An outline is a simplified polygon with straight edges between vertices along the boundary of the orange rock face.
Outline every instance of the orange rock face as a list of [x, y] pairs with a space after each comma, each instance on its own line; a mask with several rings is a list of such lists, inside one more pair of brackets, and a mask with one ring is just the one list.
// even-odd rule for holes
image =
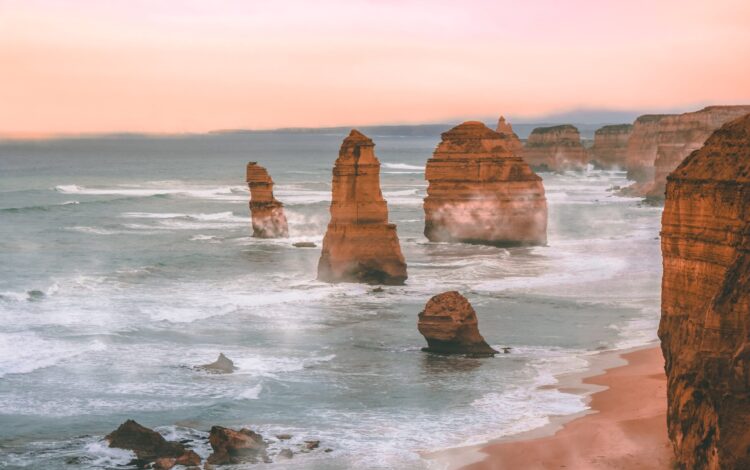
[[626, 153], [629, 139], [633, 126], [629, 124], [622, 124], [620, 125], [610, 125], [602, 127], [595, 132], [594, 144], [590, 151], [590, 158], [598, 167], [607, 169], [622, 168], [626, 168]]
[[406, 265], [400, 246], [395, 225], [388, 223], [388, 210], [380, 188], [380, 163], [374, 153], [374, 142], [356, 130], [352, 130], [349, 136], [344, 140], [333, 170], [331, 217], [323, 243], [322, 251], [318, 266], [318, 279], [327, 282], [363, 282], [377, 284], [403, 284], [407, 278]]
[[628, 142], [626, 152], [626, 165], [628, 178], [639, 183], [651, 181], [653, 179], [654, 169], [653, 163], [655, 159], [658, 146], [659, 126], [661, 120], [673, 115], [661, 114], [663, 115], [643, 115], [638, 117], [635, 121]]
[[662, 246], [664, 269], [662, 285], [662, 315], [659, 331], [668, 379], [668, 428], [680, 469], [750, 469], [750, 331], [750, 114], [723, 126], [708, 139], [704, 147], [688, 156], [668, 177], [665, 206], [662, 222]]
[[428, 347], [422, 350], [442, 354], [462, 354], [476, 356], [492, 356], [498, 352], [490, 347], [479, 332], [477, 316], [473, 308], [466, 298], [456, 291], [450, 291], [432, 297], [427, 303], [424, 310], [419, 314], [418, 329], [428, 342]]
[[249, 205], [251, 211], [253, 231], [253, 236], [259, 238], [283, 238], [288, 237], [288, 226], [282, 204], [273, 197], [273, 181], [265, 168], [260, 166], [255, 162], [250, 162], [247, 166], [246, 178], [251, 194], [251, 199]]
[[585, 168], [588, 162], [588, 155], [580, 140], [580, 134], [577, 128], [571, 125], [560, 125], [551, 127], [542, 127], [534, 129], [528, 139], [524, 151], [524, 160], [534, 168], [557, 171], [562, 170], [577, 170]]
[[442, 134], [442, 141], [437, 147], [432, 158], [427, 161], [425, 176], [429, 183], [424, 205], [426, 223], [424, 235], [431, 241], [452, 241], [499, 245], [533, 245], [546, 243], [547, 207], [543, 184], [540, 177], [534, 173], [519, 155], [512, 152], [514, 138], [493, 131], [480, 122], [469, 121]]
[[523, 144], [517, 135], [513, 130], [512, 126], [502, 115], [498, 121], [496, 132], [505, 138], [507, 141], [506, 147], [515, 155], [521, 156], [523, 151]]

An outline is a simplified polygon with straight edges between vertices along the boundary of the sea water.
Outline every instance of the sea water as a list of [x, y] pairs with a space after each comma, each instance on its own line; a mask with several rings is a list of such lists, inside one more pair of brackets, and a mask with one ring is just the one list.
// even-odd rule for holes
[[[638, 199], [618, 197], [611, 189], [628, 184], [624, 172], [590, 170], [580, 173], [542, 173], [549, 206], [549, 245], [530, 248], [501, 248], [463, 244], [429, 243], [423, 235], [424, 165], [439, 140], [439, 135], [372, 135], [380, 161], [382, 189], [408, 265], [407, 285], [375, 291], [370, 285], [327, 284], [315, 280], [321, 243], [329, 216], [331, 169], [344, 133], [269, 133], [163, 137], [123, 136], [0, 144], [0, 468], [114, 468], [129, 462], [132, 453], [108, 448], [101, 438], [129, 417], [174, 439], [189, 439], [204, 458], [211, 452], [203, 439], [211, 425], [246, 426], [270, 438], [279, 433], [293, 434], [291, 442], [273, 444], [271, 451], [300, 445], [305, 440], [321, 440], [320, 449], [274, 466], [294, 468], [428, 468], [420, 453], [509, 435], [545, 425], [551, 415], [573, 414], [586, 408], [583, 397], [554, 389], [556, 374], [584, 370], [597, 350], [634, 347], [655, 340], [661, 270], [658, 236], [660, 209], [642, 205]], [[510, 353], [487, 359], [433, 356], [419, 350], [426, 344], [416, 328], [417, 315], [432, 295], [455, 289], [466, 295], [476, 309], [482, 334], [494, 348], [511, 347]], [[290, 223], [290, 239], [252, 239], [244, 174], [248, 160], [268, 168]], [[210, 375], [193, 366], [214, 361], [221, 351], [239, 368], [231, 375]], [[314, 241], [319, 248], [294, 248], [293, 242]]]

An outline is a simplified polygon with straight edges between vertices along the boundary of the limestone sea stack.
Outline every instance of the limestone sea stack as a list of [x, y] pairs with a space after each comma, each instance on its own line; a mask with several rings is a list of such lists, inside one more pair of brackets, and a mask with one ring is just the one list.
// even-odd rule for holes
[[246, 179], [251, 193], [251, 199], [249, 205], [251, 211], [253, 232], [253, 236], [259, 238], [288, 238], [288, 223], [283, 208], [283, 204], [275, 199], [273, 193], [273, 181], [266, 169], [255, 162], [247, 163]]
[[628, 179], [635, 181], [639, 183], [650, 181], [653, 179], [654, 170], [653, 163], [655, 159], [658, 146], [659, 126], [661, 120], [673, 115], [661, 114], [640, 115], [635, 121], [628, 142], [626, 152], [626, 161], [627, 175]]
[[596, 130], [595, 134], [593, 147], [590, 150], [590, 159], [597, 167], [607, 169], [622, 169], [626, 168], [626, 154], [628, 142], [633, 126], [630, 124], [620, 124], [618, 125], [608, 125]]
[[580, 170], [585, 168], [588, 162], [588, 156], [586, 150], [581, 143], [579, 130], [574, 126], [565, 124], [551, 127], [543, 127], [535, 128], [529, 136], [524, 151], [523, 159], [533, 168], [552, 171], [571, 170]]
[[498, 352], [489, 346], [479, 332], [476, 313], [467, 299], [457, 291], [450, 291], [432, 297], [427, 303], [424, 310], [419, 313], [418, 330], [426, 339], [428, 346], [424, 351], [442, 354], [456, 354], [476, 356], [492, 356]]
[[466, 242], [495, 245], [533, 245], [546, 244], [547, 206], [542, 179], [532, 171], [519, 154], [513, 153], [514, 137], [493, 131], [480, 122], [468, 121], [442, 134], [442, 139], [426, 166], [425, 177], [428, 181], [427, 196], [424, 201], [425, 219], [425, 235], [430, 241], [443, 242]]
[[660, 122], [657, 152], [654, 162], [654, 176], [653, 181], [644, 195], [650, 198], [662, 199], [664, 195], [667, 176], [693, 151], [701, 148], [709, 136], [723, 124], [750, 113], [750, 106], [711, 106], [696, 112], [686, 113], [665, 118]]
[[511, 124], [505, 120], [504, 116], [500, 116], [497, 126], [496, 132], [504, 137], [508, 142], [507, 148], [515, 155], [522, 155], [523, 149], [523, 144], [516, 133], [514, 131]]
[[359, 282], [394, 285], [403, 284], [407, 277], [406, 263], [400, 247], [395, 224], [388, 223], [388, 209], [380, 188], [380, 163], [375, 155], [373, 141], [358, 131], [354, 129], [343, 142], [333, 170], [331, 216], [323, 242], [322, 251], [318, 266], [318, 279], [327, 282]]
[[750, 331], [750, 114], [725, 125], [714, 133], [701, 149], [690, 154], [667, 178], [665, 206], [662, 221], [663, 280], [662, 285], [662, 313], [659, 331], [668, 381], [668, 428], [679, 468], [696, 469], [750, 469]]

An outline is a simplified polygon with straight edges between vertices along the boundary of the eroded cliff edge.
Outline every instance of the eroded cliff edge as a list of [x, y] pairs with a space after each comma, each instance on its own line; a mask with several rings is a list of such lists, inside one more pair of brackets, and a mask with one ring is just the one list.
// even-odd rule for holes
[[662, 288], [662, 315], [659, 331], [668, 379], [668, 429], [679, 466], [688, 469], [750, 469], [750, 320], [750, 114], [725, 125], [711, 135], [703, 147], [689, 155], [667, 178], [665, 207], [662, 222], [662, 246], [664, 269]]

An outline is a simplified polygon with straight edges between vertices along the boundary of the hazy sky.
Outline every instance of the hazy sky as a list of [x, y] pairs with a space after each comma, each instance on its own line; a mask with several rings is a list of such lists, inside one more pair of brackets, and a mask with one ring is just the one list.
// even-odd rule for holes
[[112, 132], [116, 131], [182, 132], [229, 128], [259, 128], [444, 121], [449, 119], [503, 115], [531, 116], [577, 108], [660, 109], [707, 103], [750, 103], [750, 0], [507, 1], [283, 0], [246, 1], [234, 0], [108, 0], [0, 0], [0, 133]]

